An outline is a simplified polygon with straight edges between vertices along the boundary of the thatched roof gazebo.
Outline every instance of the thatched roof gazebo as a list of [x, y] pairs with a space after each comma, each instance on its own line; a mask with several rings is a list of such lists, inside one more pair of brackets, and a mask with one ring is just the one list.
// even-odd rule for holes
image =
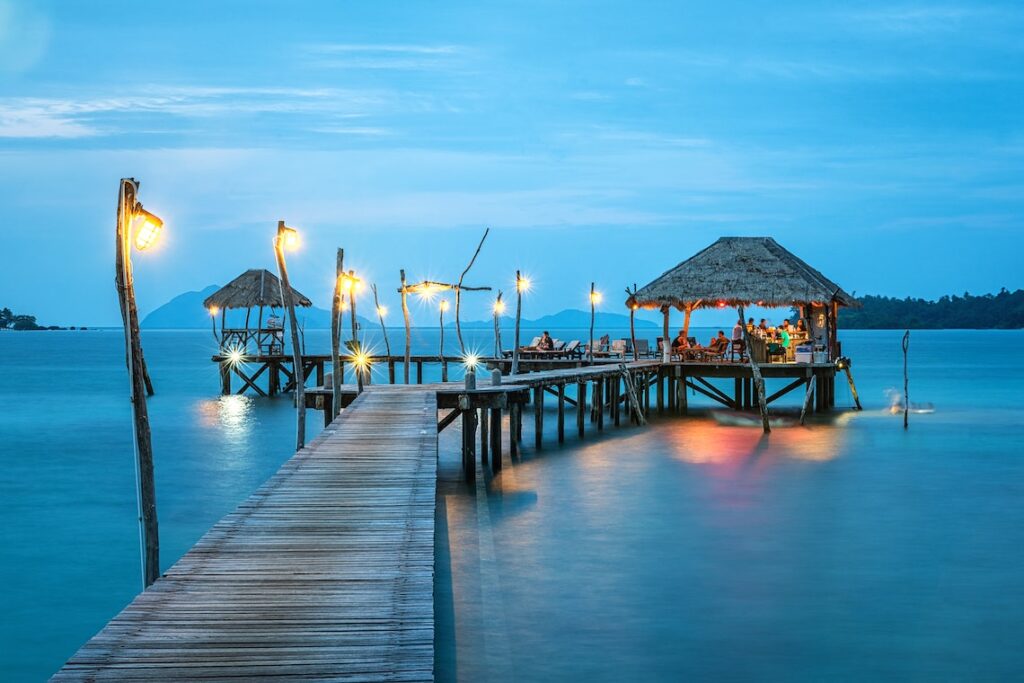
[[[274, 314], [274, 309], [283, 307], [281, 282], [277, 276], [265, 269], [249, 269], [204, 300], [204, 306], [214, 318], [219, 311], [221, 318], [221, 329], [219, 337], [214, 329], [222, 350], [241, 350], [247, 353], [250, 342], [255, 343], [257, 352], [261, 354], [283, 354], [284, 346], [283, 321]], [[225, 314], [228, 309], [246, 309], [245, 328], [231, 329], [225, 326]], [[312, 301], [292, 287], [291, 292], [295, 306], [312, 307]], [[254, 307], [259, 310], [256, 328], [251, 330], [249, 326], [251, 311]], [[263, 308], [271, 308], [271, 315], [264, 325]]]
[[661, 309], [665, 314], [666, 337], [668, 324], [668, 310], [674, 307], [686, 313], [684, 327], [688, 332], [690, 312], [700, 308], [742, 307], [752, 305], [771, 307], [794, 307], [801, 310], [808, 324], [828, 340], [830, 349], [835, 343], [835, 323], [839, 306], [860, 306], [856, 300], [839, 286], [769, 237], [724, 237], [666, 272], [628, 297], [625, 304], [630, 308]]
[[[220, 310], [263, 307], [276, 308], [283, 307], [281, 284], [277, 276], [265, 269], [249, 269], [204, 300], [204, 306], [209, 310], [213, 308]], [[310, 300], [292, 287], [292, 296], [296, 306], [307, 307], [313, 306]]]

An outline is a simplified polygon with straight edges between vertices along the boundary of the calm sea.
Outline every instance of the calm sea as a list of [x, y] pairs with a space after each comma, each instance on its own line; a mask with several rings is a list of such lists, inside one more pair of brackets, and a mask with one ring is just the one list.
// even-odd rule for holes
[[[440, 680], [1001, 680], [1019, 677], [1024, 660], [1024, 408], [1019, 398], [1024, 372], [1012, 359], [1024, 332], [914, 331], [910, 348], [911, 401], [934, 403], [934, 414], [912, 415], [909, 432], [888, 411], [888, 390], [902, 386], [901, 332], [849, 331], [842, 336], [867, 411], [762, 437], [758, 429], [720, 426], [708, 416], [654, 419], [650, 428], [614, 428], [534, 452], [527, 419], [523, 459], [471, 490], [460, 483], [453, 428], [443, 434], [437, 541], [437, 673]], [[138, 592], [140, 586], [131, 435], [120, 331], [0, 333], [0, 581], [5, 619], [0, 620], [0, 679], [43, 680]], [[220, 397], [210, 332], [144, 332], [144, 345], [158, 394], [151, 399], [163, 564], [167, 566], [290, 457], [295, 417], [289, 398]], [[414, 339], [415, 352], [437, 352], [437, 330], [423, 330]], [[307, 334], [308, 351], [326, 350], [326, 333]], [[490, 349], [490, 336], [470, 334], [477, 349]], [[555, 337], [583, 338], [586, 331], [553, 330]], [[840, 383], [836, 403], [849, 406], [849, 391]], [[316, 411], [310, 417], [310, 437], [321, 420]]]

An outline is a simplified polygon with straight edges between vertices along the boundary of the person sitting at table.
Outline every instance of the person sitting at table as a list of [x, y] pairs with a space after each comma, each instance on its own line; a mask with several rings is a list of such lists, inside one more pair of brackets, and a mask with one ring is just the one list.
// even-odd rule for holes
[[759, 334], [762, 338], [768, 338], [770, 335], [770, 333], [767, 319], [762, 318], [759, 324], [757, 329]]
[[791, 341], [790, 332], [791, 325], [790, 325], [788, 320], [784, 320], [782, 324], [778, 329], [779, 340], [782, 347], [788, 349]]
[[796, 333], [807, 337], [808, 332], [805, 320], [802, 318], [798, 319], [796, 327]]
[[542, 335], [537, 345], [537, 350], [542, 351], [552, 351], [554, 347], [554, 341], [550, 336], [548, 331], [543, 331]]
[[747, 326], [747, 333], [754, 334], [756, 327], [753, 316], [748, 319]]
[[732, 340], [742, 340], [744, 337], [743, 329], [744, 327], [743, 323], [742, 318], [739, 318], [734, 326], [732, 330]]

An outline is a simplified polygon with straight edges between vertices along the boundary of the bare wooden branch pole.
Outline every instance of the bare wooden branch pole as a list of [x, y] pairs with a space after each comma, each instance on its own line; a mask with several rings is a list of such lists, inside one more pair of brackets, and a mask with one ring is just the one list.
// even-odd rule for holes
[[902, 346], [904, 361], [904, 416], [904, 429], [907, 429], [909, 425], [909, 388], [908, 365], [908, 354], [910, 335], [910, 330], [907, 329], [902, 339]]
[[344, 274], [344, 252], [343, 248], [338, 248], [336, 255], [336, 271], [334, 293], [332, 305], [331, 326], [332, 361], [332, 381], [333, 409], [339, 412], [341, 408], [341, 386], [343, 382], [343, 375], [341, 363], [340, 344], [340, 332], [343, 294], [342, 285], [342, 278]]
[[489, 228], [486, 228], [484, 233], [469, 263], [462, 272], [455, 288], [455, 313], [456, 331], [461, 353], [465, 357], [466, 351], [461, 332], [460, 318], [461, 304], [461, 293], [463, 289], [463, 284], [464, 278], [473, 265], [489, 233]]
[[142, 210], [137, 200], [138, 184], [133, 178], [123, 178], [120, 183], [116, 222], [115, 258], [116, 268], [116, 286], [124, 326], [126, 355], [133, 423], [133, 432], [143, 587], [147, 588], [159, 578], [159, 535], [156, 504], [154, 464], [148, 410], [145, 397], [147, 390], [146, 373], [135, 300], [133, 274], [131, 263], [132, 223], [137, 209]]
[[305, 377], [298, 328], [298, 323], [294, 305], [294, 300], [284, 256], [285, 237], [289, 229], [283, 220], [278, 222], [277, 234], [274, 241], [274, 248], [278, 267], [282, 300], [288, 313], [290, 326], [293, 357], [293, 367], [295, 382], [295, 395], [297, 419], [296, 424], [296, 450], [304, 449], [305, 433], [305, 398], [304, 385]]
[[403, 364], [403, 375], [405, 384], [409, 384], [410, 378], [410, 361], [411, 331], [410, 318], [407, 298], [408, 294], [405, 272], [403, 268], [400, 272], [401, 282], [401, 287], [399, 291], [401, 296], [401, 304], [403, 315], [405, 330], [405, 346]]
[[520, 338], [520, 327], [521, 315], [522, 293], [523, 283], [520, 270], [516, 270], [516, 288], [517, 298], [513, 355], [510, 374], [514, 375], [518, 374], [519, 364]]
[[378, 291], [375, 283], [371, 285], [374, 298], [374, 302], [381, 328], [385, 346], [386, 356], [390, 358], [391, 353], [387, 330], [384, 320], [384, 311], [379, 302], [378, 295]]
[[751, 348], [750, 334], [746, 326], [743, 322], [745, 319], [744, 307], [741, 303], [737, 310], [739, 320], [741, 324], [744, 342], [747, 351], [747, 355], [754, 381], [762, 423], [764, 433], [770, 433], [771, 429], [768, 414], [764, 380]]
[[634, 298], [637, 290], [637, 286], [634, 282], [632, 292], [627, 286], [626, 291], [628, 298], [628, 305], [630, 312], [630, 332], [632, 353], [635, 361], [639, 359], [639, 354], [636, 343], [635, 324], [635, 312], [638, 307]]
[[501, 358], [503, 353], [500, 331], [500, 318], [501, 314], [504, 310], [504, 304], [502, 300], [503, 293], [499, 289], [495, 303], [493, 307], [494, 323], [495, 358]]
[[590, 315], [589, 338], [589, 344], [588, 349], [590, 362], [592, 363], [594, 359], [594, 335], [595, 307], [596, 303], [595, 298], [595, 283], [591, 281], [590, 290]]

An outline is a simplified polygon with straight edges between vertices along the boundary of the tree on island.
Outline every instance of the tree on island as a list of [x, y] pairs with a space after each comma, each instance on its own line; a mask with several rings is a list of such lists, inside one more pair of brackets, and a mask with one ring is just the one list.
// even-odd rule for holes
[[1003, 287], [997, 294], [972, 295], [966, 292], [962, 296], [952, 295], [943, 296], [936, 301], [906, 297], [902, 299], [892, 297], [869, 295], [857, 297], [863, 307], [845, 309], [840, 313], [839, 328], [853, 329], [1024, 329], [1024, 290], [1010, 291]]
[[10, 309], [5, 307], [6, 308], [0, 309], [0, 329], [7, 329], [11, 325], [13, 321], [14, 315]]

